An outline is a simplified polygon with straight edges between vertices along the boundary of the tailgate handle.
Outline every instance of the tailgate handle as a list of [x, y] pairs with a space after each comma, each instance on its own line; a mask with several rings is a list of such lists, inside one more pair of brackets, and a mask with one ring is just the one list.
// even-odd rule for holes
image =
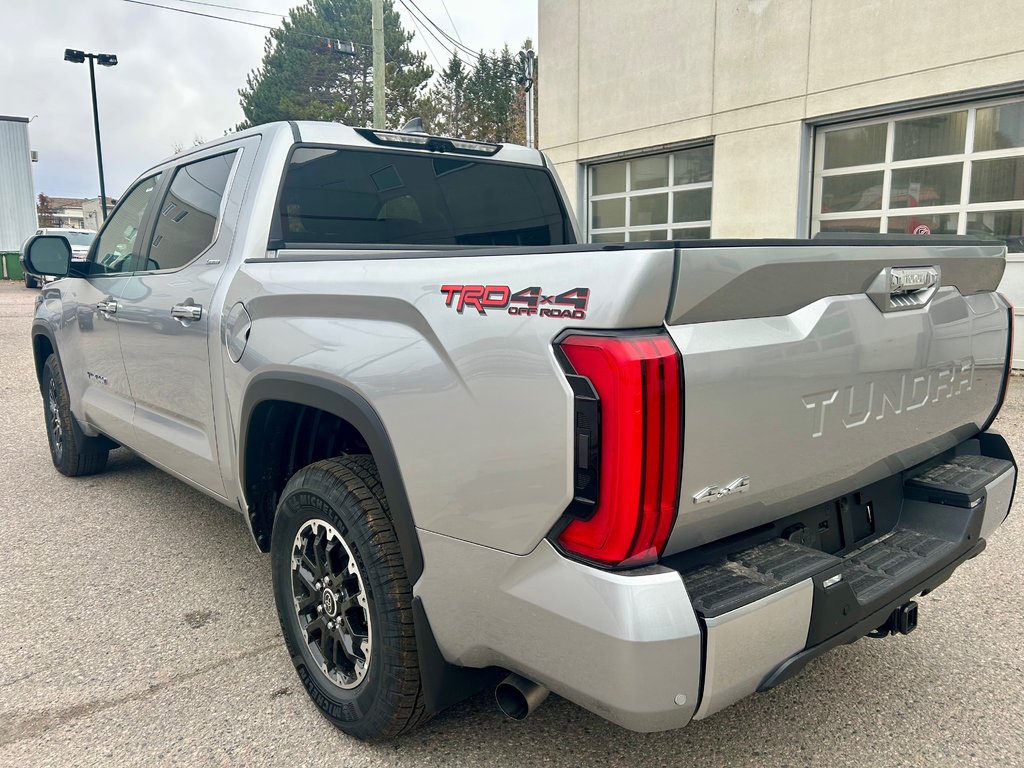
[[886, 267], [878, 274], [869, 287], [867, 293], [872, 300], [883, 312], [900, 311], [919, 308], [928, 304], [941, 284], [940, 267], [936, 265], [919, 267]]

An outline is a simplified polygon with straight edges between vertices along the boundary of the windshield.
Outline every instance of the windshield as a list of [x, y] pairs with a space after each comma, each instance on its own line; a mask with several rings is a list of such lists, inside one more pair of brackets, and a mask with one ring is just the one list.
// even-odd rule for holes
[[575, 241], [550, 173], [542, 168], [471, 159], [460, 156], [313, 147], [299, 147], [293, 152], [280, 197], [281, 238], [287, 243], [326, 244], [373, 244], [519, 246], [561, 245]]
[[89, 246], [95, 237], [95, 232], [62, 232], [61, 234], [68, 240], [70, 245], [75, 246]]

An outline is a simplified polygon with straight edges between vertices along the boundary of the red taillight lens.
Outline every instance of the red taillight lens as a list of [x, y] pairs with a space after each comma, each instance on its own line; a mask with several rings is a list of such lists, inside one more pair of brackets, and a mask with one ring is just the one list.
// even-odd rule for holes
[[681, 465], [681, 413], [682, 383], [680, 359], [672, 340], [665, 334], [619, 336], [569, 336], [559, 346], [578, 375], [588, 378], [599, 396], [601, 424], [599, 439], [600, 463], [598, 504], [590, 518], [572, 520], [557, 538], [560, 545], [570, 553], [607, 566], [633, 566], [653, 562], [662, 554], [675, 520]]

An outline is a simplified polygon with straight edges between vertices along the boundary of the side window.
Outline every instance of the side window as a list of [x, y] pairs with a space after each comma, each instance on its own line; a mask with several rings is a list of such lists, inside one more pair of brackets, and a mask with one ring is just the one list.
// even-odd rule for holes
[[180, 268], [191, 262], [213, 242], [222, 200], [237, 152], [230, 152], [179, 167], [176, 171], [166, 196], [162, 202], [152, 240], [143, 269], [147, 271], [172, 270]]
[[89, 274], [120, 274], [131, 270], [133, 249], [146, 211], [159, 184], [162, 174], [157, 174], [143, 180], [131, 190], [111, 216], [98, 239], [96, 247], [91, 252]]

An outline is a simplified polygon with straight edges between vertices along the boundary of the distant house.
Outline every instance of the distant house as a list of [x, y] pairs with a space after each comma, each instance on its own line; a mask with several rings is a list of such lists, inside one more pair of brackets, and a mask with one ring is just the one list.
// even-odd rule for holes
[[[83, 221], [85, 228], [97, 231], [104, 220], [100, 198], [89, 198], [82, 201]], [[114, 198], [107, 197], [107, 213], [109, 214], [118, 201]]]
[[[98, 230], [103, 218], [99, 197], [95, 198], [77, 198], [55, 197], [40, 195], [38, 206], [39, 226], [45, 227], [80, 228]], [[115, 199], [107, 197], [108, 214], [116, 203]]]

